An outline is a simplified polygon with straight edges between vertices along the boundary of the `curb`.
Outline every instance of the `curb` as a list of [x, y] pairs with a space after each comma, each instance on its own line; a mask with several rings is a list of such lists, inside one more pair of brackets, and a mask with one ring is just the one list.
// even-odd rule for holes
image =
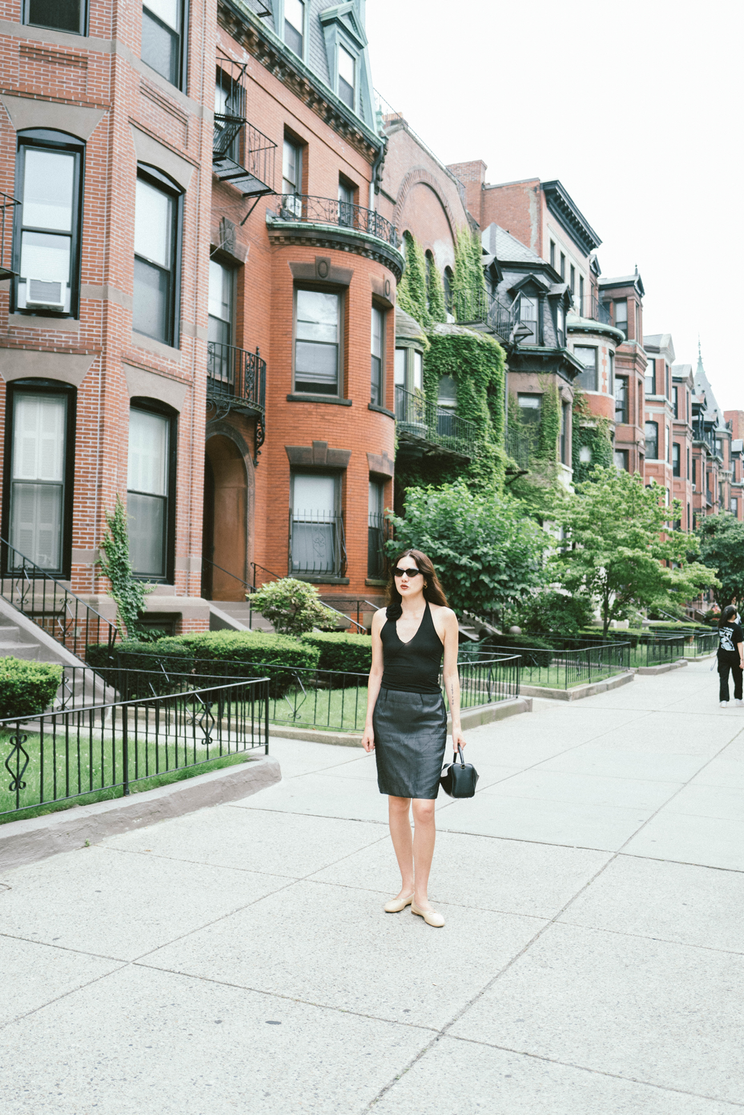
[[[505, 701], [482, 705], [463, 711], [461, 716], [462, 728], [466, 730], [524, 712], [532, 712], [532, 701], [529, 695]], [[336, 732], [269, 725], [269, 737], [287, 738], [296, 740], [352, 747], [361, 747], [362, 734], [350, 732]], [[448, 717], [448, 730], [452, 728]]]
[[76, 806], [27, 820], [10, 821], [0, 826], [0, 869], [10, 869], [41, 860], [57, 854], [95, 844], [109, 836], [134, 830], [207, 807], [245, 798], [281, 780], [280, 764], [268, 755], [231, 767], [223, 768], [151, 790], [85, 806]]
[[605, 680], [572, 688], [567, 690], [561, 689], [543, 688], [536, 686], [528, 686], [520, 685], [521, 692], [532, 697], [538, 697], [566, 701], [573, 701], [609, 691], [629, 683], [634, 680], [634, 671], [627, 672]]
[[680, 659], [674, 662], [662, 664], [657, 666], [634, 668], [634, 672], [640, 675], [659, 675], [680, 668], [688, 666], [688, 659]]

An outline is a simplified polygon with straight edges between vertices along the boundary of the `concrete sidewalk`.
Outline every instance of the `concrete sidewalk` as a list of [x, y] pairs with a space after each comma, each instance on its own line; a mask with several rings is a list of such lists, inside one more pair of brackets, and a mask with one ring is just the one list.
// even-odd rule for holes
[[744, 1106], [744, 708], [720, 709], [710, 663], [697, 664], [571, 704], [535, 700], [534, 712], [473, 730], [467, 754], [482, 774], [475, 801], [438, 801], [439, 835], [430, 896], [448, 919], [442, 931], [409, 914], [385, 915], [380, 907], [398, 886], [382, 798], [375, 787], [374, 760], [355, 749], [286, 740], [271, 741], [285, 780], [249, 799], [208, 809], [0, 875], [0, 1110], [6, 1115], [296, 1115], [378, 1115], [725, 1115]]

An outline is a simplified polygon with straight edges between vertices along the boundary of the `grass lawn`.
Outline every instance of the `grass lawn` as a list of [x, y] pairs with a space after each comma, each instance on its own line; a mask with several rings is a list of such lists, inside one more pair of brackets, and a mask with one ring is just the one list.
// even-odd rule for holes
[[[92, 737], [70, 735], [67, 749], [59, 736], [56, 749], [47, 736], [42, 754], [39, 734], [28, 732], [23, 746], [30, 759], [21, 780], [27, 785], [20, 792], [20, 812], [16, 812], [16, 793], [9, 790], [11, 776], [4, 764], [10, 753], [10, 733], [4, 730], [0, 735], [0, 824], [12, 820], [26, 819], [73, 806], [90, 804], [123, 796], [120, 739], [112, 749], [111, 739], [98, 733]], [[206, 749], [200, 749], [195, 757], [191, 748], [175, 744], [172, 737], [167, 745], [141, 742], [136, 750], [130, 739], [129, 758], [130, 792], [137, 793], [249, 760], [253, 752], [239, 751], [206, 760]], [[184, 765], [195, 760], [197, 765]], [[38, 805], [40, 798], [47, 800]]]

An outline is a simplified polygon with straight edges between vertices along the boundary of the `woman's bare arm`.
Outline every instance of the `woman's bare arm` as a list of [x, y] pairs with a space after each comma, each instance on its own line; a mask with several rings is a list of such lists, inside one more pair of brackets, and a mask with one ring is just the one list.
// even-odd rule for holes
[[365, 727], [362, 739], [362, 744], [366, 752], [371, 752], [375, 746], [374, 740], [373, 715], [380, 689], [383, 672], [383, 653], [380, 633], [386, 618], [385, 609], [381, 609], [373, 615], [372, 630], [372, 662], [368, 682], [368, 697]]
[[444, 653], [443, 676], [445, 689], [448, 699], [452, 723], [452, 732], [453, 748], [464, 747], [466, 743], [461, 731], [460, 686], [457, 663], [459, 639], [459, 632], [457, 618], [451, 610], [447, 609], [447, 613], [442, 616], [444, 623]]

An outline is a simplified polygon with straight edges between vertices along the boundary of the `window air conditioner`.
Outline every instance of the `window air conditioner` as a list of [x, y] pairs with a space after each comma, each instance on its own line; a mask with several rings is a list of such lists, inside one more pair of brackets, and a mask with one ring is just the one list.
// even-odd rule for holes
[[26, 279], [26, 307], [41, 307], [63, 311], [65, 307], [65, 283], [61, 281], [52, 281], [30, 278]]
[[696, 492], [696, 484], [694, 483], [690, 486], [692, 487], [692, 491], [693, 493]]

